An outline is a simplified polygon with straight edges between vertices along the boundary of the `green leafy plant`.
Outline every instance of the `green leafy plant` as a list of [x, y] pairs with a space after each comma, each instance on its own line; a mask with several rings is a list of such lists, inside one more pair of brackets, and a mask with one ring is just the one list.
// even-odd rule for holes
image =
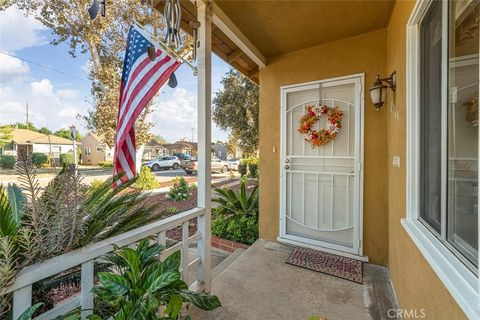
[[72, 153], [62, 153], [64, 154], [60, 154], [59, 160], [61, 165], [63, 166], [73, 164], [74, 162], [74, 157]]
[[46, 154], [42, 153], [32, 153], [31, 157], [32, 163], [38, 167], [40, 167], [44, 166], [48, 164], [48, 157]]
[[191, 303], [204, 310], [213, 310], [221, 305], [217, 297], [206, 293], [197, 293], [188, 290], [188, 286], [181, 278], [179, 270], [181, 260], [179, 250], [162, 262], [158, 259], [162, 248], [157, 244], [149, 244], [149, 239], [144, 239], [137, 245], [136, 249], [128, 248], [118, 248], [111, 254], [104, 256], [104, 260], [111, 268], [111, 272], [98, 272], [99, 283], [93, 290], [97, 298], [104, 302], [108, 302], [105, 309], [94, 309], [94, 314], [88, 318], [94, 320], [111, 318], [116, 320], [125, 319], [180, 319], [186, 310], [184, 303]]
[[192, 195], [191, 190], [192, 192], [192, 189], [188, 182], [182, 177], [176, 177], [174, 181], [174, 183], [170, 190], [167, 194], [166, 197], [169, 199], [177, 202], [187, 200]]
[[147, 166], [142, 166], [135, 183], [135, 187], [138, 189], [143, 190], [149, 190], [157, 188], [161, 185], [160, 184], [157, 180], [156, 177]]
[[111, 161], [102, 161], [104, 162], [99, 162], [98, 165], [103, 168], [113, 168], [113, 162]]
[[0, 156], [0, 167], [6, 169], [13, 169], [15, 165], [16, 161], [16, 160], [14, 156], [6, 155], [2, 155], [4, 156]]
[[215, 190], [218, 195], [218, 197], [211, 200], [219, 204], [214, 210], [214, 219], [212, 223], [212, 232], [216, 235], [223, 238], [248, 244], [255, 242], [258, 238], [258, 214], [259, 210], [258, 195], [258, 186], [255, 186], [251, 191], [247, 191], [247, 182], [242, 178], [239, 190], [217, 188]]
[[242, 177], [246, 175], [247, 174], [247, 170], [248, 166], [247, 164], [240, 162], [242, 163], [239, 163], [238, 167], [238, 171]]

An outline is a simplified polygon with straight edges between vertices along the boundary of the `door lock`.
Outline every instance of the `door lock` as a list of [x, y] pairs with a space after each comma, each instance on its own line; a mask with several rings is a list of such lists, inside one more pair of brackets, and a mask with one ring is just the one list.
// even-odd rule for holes
[[289, 163], [290, 162], [288, 158], [285, 160], [285, 163]]
[[290, 168], [288, 164], [287, 164], [283, 167], [287, 170]]

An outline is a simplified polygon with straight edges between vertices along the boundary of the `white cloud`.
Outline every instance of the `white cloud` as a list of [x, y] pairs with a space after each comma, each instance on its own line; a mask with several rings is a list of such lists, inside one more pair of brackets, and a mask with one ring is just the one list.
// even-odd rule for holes
[[53, 86], [50, 80], [48, 79], [42, 79], [41, 81], [37, 81], [30, 84], [32, 89], [32, 93], [40, 95], [48, 96], [52, 96], [53, 94]]
[[27, 64], [19, 59], [15, 57], [10, 56], [6, 54], [0, 53], [0, 79], [2, 83], [7, 83], [12, 81], [20, 76], [29, 74], [29, 68]]
[[69, 89], [57, 89], [56, 92], [57, 96], [63, 99], [78, 99], [80, 95], [80, 94], [77, 90]]
[[45, 27], [31, 16], [25, 17], [22, 12], [13, 6], [0, 13], [0, 49], [4, 51], [15, 51], [30, 47], [46, 44], [48, 41], [44, 34]]
[[67, 107], [63, 107], [58, 113], [59, 118], [60, 117], [67, 118], [75, 118], [79, 112], [79, 111], [76, 107], [70, 106], [65, 106]]
[[183, 137], [185, 137], [190, 140], [192, 133], [192, 128], [197, 128], [197, 108], [196, 97], [190, 92], [183, 88], [177, 88], [170, 94], [161, 94], [154, 102], [155, 108], [156, 110], [151, 114], [151, 118], [155, 126], [153, 130], [156, 133], [161, 135], [169, 141], [176, 141]]

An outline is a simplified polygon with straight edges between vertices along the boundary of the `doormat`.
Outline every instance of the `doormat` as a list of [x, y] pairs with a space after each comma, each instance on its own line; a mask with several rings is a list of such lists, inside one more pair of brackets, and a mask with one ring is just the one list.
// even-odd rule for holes
[[319, 272], [334, 276], [361, 284], [363, 283], [363, 264], [361, 261], [311, 249], [296, 247], [287, 258], [286, 263]]

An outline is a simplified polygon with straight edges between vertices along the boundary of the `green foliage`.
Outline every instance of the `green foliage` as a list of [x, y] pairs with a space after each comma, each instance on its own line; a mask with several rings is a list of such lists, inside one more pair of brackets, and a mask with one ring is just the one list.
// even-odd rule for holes
[[32, 153], [31, 157], [32, 163], [38, 167], [44, 166], [44, 165], [48, 163], [48, 157], [46, 154], [42, 153]]
[[13, 138], [13, 133], [14, 127], [10, 125], [3, 125], [5, 126], [0, 126], [0, 148], [4, 147], [7, 144], [11, 143], [11, 142]]
[[236, 142], [245, 155], [250, 155], [255, 153], [258, 148], [259, 99], [259, 91], [258, 86], [245, 77], [239, 72], [232, 69], [221, 79], [222, 89], [216, 92], [214, 100], [213, 120], [221, 129], [230, 131], [232, 135], [236, 138]]
[[4, 156], [0, 156], [0, 167], [6, 169], [13, 169], [15, 165], [16, 161], [16, 159], [14, 156], [6, 155], [2, 155]]
[[104, 162], [99, 162], [98, 165], [103, 168], [113, 168], [113, 162], [111, 161], [102, 161]]
[[240, 184], [240, 190], [224, 189], [219, 188], [215, 190], [219, 196], [211, 200], [219, 204], [214, 211], [214, 219], [212, 223], [212, 232], [216, 235], [223, 238], [248, 244], [253, 243], [258, 237], [258, 214], [259, 210], [258, 195], [258, 186], [255, 186], [251, 191], [247, 192], [246, 180], [242, 180]]
[[240, 162], [242, 163], [239, 163], [238, 167], [238, 171], [242, 177], [246, 175], [247, 174], [247, 170], [248, 166], [247, 164]]
[[[70, 131], [71, 130], [62, 128], [63, 129], [58, 130], [53, 133], [53, 135], [66, 139], [70, 140]], [[77, 130], [76, 140], [75, 138], [76, 141], [81, 141], [83, 137]]]
[[249, 158], [242, 159], [239, 166], [242, 165], [242, 167], [243, 175], [241, 171], [241, 174], [242, 177], [246, 175], [247, 173], [247, 167], [248, 169], [249, 177], [253, 178], [258, 177], [258, 171], [259, 159], [256, 157], [251, 157]]
[[19, 320], [30, 320], [32, 319], [34, 314], [39, 308], [43, 306], [43, 303], [37, 303], [34, 305], [29, 307], [22, 313], [18, 319]]
[[174, 183], [170, 190], [167, 194], [166, 197], [169, 199], [177, 202], [187, 200], [192, 195], [191, 190], [192, 192], [192, 188], [186, 180], [182, 177], [176, 177], [174, 181]]
[[[179, 250], [162, 262], [158, 259], [162, 248], [157, 244], [149, 244], [149, 239], [143, 239], [134, 250], [127, 247], [115, 250], [112, 254], [104, 256], [105, 263], [109, 265], [114, 272], [98, 272], [99, 282], [93, 291], [97, 298], [108, 303], [106, 308], [102, 310], [94, 310], [95, 314], [88, 319], [143, 319], [147, 320], [154, 319], [178, 319], [183, 315], [184, 303], [189, 302], [204, 310], [213, 310], [222, 305], [217, 297], [206, 293], [196, 293], [188, 290], [188, 286], [181, 278], [179, 270], [181, 260]], [[163, 314], [159, 314], [159, 310], [163, 310]], [[166, 308], [161, 309], [162, 305]]]
[[68, 165], [74, 164], [74, 158], [72, 153], [62, 153], [64, 154], [60, 154], [59, 160], [61, 165], [63, 166]]
[[138, 175], [135, 183], [135, 187], [140, 190], [149, 190], [158, 188], [161, 184], [157, 181], [156, 177], [147, 166], [142, 166], [141, 169], [140, 173]]

